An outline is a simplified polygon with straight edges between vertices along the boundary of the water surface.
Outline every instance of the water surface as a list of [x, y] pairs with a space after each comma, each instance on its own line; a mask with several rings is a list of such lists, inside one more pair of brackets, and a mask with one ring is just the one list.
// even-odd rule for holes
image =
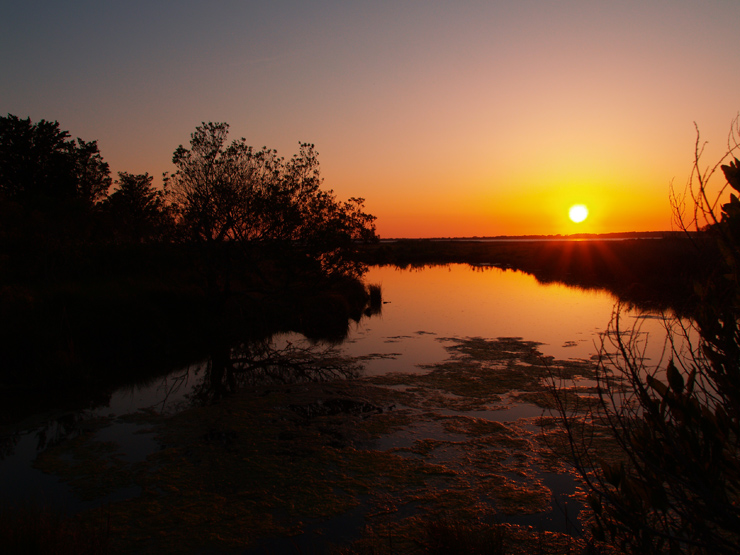
[[[424, 365], [439, 364], [450, 357], [445, 348], [450, 339], [514, 337], [539, 342], [542, 354], [560, 360], [591, 358], [598, 354], [603, 334], [607, 331], [617, 300], [606, 291], [584, 290], [557, 284], [542, 284], [529, 274], [495, 268], [454, 264], [413, 270], [401, 270], [391, 266], [371, 268], [366, 277], [368, 283], [381, 285], [384, 302], [382, 314], [354, 323], [347, 339], [339, 348], [348, 356], [364, 358], [366, 376], [378, 376], [392, 372], [423, 373], [429, 371]], [[136, 463], [158, 449], [153, 437], [140, 426], [123, 417], [143, 409], [164, 412], [176, 410], [187, 401], [187, 394], [204, 374], [204, 364], [194, 364], [163, 379], [117, 391], [108, 405], [94, 410], [65, 416], [69, 421], [94, 417], [107, 421], [96, 433], [99, 440], [117, 442], [125, 460]], [[22, 502], [29, 498], [71, 511], [85, 509], [96, 503], [79, 501], [66, 483], [32, 467], [38, 448], [64, 440], [65, 433], [57, 423], [18, 432], [16, 447], [0, 463], [0, 497], [6, 503]], [[665, 334], [661, 320], [633, 312], [624, 315], [626, 325], [640, 323], [642, 338], [649, 338], [647, 355], [656, 361], [660, 358]], [[534, 405], [518, 404], [506, 410], [477, 412], [466, 416], [509, 422], [536, 416], [543, 411]], [[394, 436], [378, 443], [381, 449], [397, 447], [418, 438]], [[140, 494], [136, 487], [98, 502], [110, 502]], [[276, 342], [301, 341], [295, 334], [276, 338]], [[57, 436], [53, 442], [39, 440], [51, 433]], [[543, 480], [557, 484], [557, 479], [543, 475]], [[566, 484], [569, 491], [575, 487], [572, 481]]]
[[[542, 343], [540, 349], [543, 354], [558, 359], [587, 359], [599, 353], [603, 334], [608, 328], [618, 299], [606, 291], [578, 289], [557, 283], [542, 284], [529, 274], [492, 267], [478, 267], [460, 264], [408, 270], [388, 266], [371, 268], [366, 278], [367, 282], [381, 284], [384, 301], [381, 317], [364, 320], [353, 329], [347, 344], [347, 351], [353, 355], [398, 354], [395, 359], [370, 360], [366, 364], [367, 375], [373, 375], [393, 371], [413, 372], [417, 364], [434, 364], [446, 356], [441, 339], [448, 337], [481, 337], [486, 338], [517, 337]], [[648, 354], [654, 360], [660, 359], [665, 334], [661, 321], [633, 311], [623, 316], [625, 325], [632, 325], [639, 318], [642, 332], [651, 336]]]

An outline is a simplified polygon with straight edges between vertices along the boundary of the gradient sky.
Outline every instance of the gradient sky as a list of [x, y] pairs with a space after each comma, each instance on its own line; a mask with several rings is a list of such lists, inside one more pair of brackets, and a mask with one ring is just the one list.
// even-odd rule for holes
[[[0, 0], [0, 113], [56, 121], [74, 136], [96, 141], [113, 172], [160, 174], [172, 170], [172, 153], [202, 121], [227, 121], [233, 138], [245, 137], [251, 145], [275, 148], [287, 158], [297, 151], [299, 140], [317, 145], [325, 184], [341, 198], [363, 196], [382, 237], [430, 237], [671, 230], [669, 185], [682, 189], [692, 167], [696, 124], [709, 144], [706, 160], [713, 162], [725, 150], [730, 123], [740, 109], [740, 1], [731, 0], [352, 1], [67, 1]], [[591, 216], [581, 224], [568, 223], [567, 210], [574, 202], [588, 205]]]

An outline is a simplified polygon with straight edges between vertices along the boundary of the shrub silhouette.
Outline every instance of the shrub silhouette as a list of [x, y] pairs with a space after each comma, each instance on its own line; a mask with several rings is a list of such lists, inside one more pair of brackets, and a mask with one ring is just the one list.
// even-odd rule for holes
[[[619, 456], [606, 458], [589, 444], [593, 430], [578, 417], [571, 417], [565, 396], [556, 392], [562, 421], [568, 433], [572, 455], [590, 490], [589, 500], [595, 516], [593, 531], [597, 540], [607, 541], [627, 553], [737, 553], [740, 548], [740, 327], [740, 289], [738, 281], [740, 206], [734, 192], [719, 214], [712, 210], [727, 187], [740, 191], [739, 160], [700, 171], [701, 146], [697, 143], [694, 171], [688, 191], [694, 208], [688, 221], [679, 209], [676, 217], [684, 229], [701, 228], [706, 239], [716, 243], [723, 257], [708, 279], [696, 286], [700, 305], [692, 324], [666, 314], [669, 333], [669, 355], [667, 364], [653, 368], [642, 356], [643, 348], [638, 329], [622, 330], [619, 306], [610, 327], [613, 344], [603, 346], [598, 385], [598, 406], [590, 415], [597, 428], [606, 429], [618, 448]], [[709, 177], [721, 167], [727, 183], [710, 203]], [[731, 135], [729, 156], [737, 147], [737, 126]]]

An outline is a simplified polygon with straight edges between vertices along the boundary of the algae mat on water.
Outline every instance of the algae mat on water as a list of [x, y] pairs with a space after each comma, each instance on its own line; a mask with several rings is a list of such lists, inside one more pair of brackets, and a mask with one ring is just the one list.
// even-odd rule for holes
[[[193, 407], [169, 417], [143, 412], [129, 417], [155, 434], [161, 448], [143, 461], [129, 464], [108, 444], [95, 444], [94, 435], [84, 435], [41, 456], [36, 466], [62, 477], [87, 498], [106, 495], [114, 485], [141, 487], [141, 495], [95, 509], [109, 518], [112, 550], [122, 553], [242, 552], [259, 542], [271, 553], [270, 538], [302, 538], [297, 552], [324, 552], [334, 543], [333, 551], [348, 553], [424, 553], [452, 542], [460, 552], [474, 550], [470, 541], [486, 541], [488, 552], [513, 553], [538, 545], [542, 552], [558, 553], [563, 546], [575, 547], [576, 540], [566, 535], [533, 531], [503, 523], [509, 516], [550, 512], [554, 498], [545, 476], [570, 472], [562, 459], [549, 448], [558, 431], [538, 426], [541, 411], [532, 410], [530, 418], [507, 418], [505, 410], [523, 402], [551, 406], [546, 380], [553, 371], [574, 382], [571, 394], [588, 396], [590, 389], [577, 387], [578, 377], [593, 378], [594, 367], [590, 361], [558, 361], [542, 356], [535, 343], [517, 339], [445, 338], [449, 359], [416, 372], [345, 381], [264, 386], [243, 391], [209, 406]], [[334, 522], [343, 515], [350, 515], [343, 538], [336, 537]], [[113, 469], [116, 480], [102, 478]]]

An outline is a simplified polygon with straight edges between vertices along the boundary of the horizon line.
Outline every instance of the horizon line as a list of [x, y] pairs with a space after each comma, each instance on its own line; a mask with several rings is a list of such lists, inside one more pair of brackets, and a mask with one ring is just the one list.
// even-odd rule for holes
[[491, 240], [514, 239], [559, 239], [600, 238], [610, 238], [623, 237], [628, 238], [651, 237], [660, 237], [690, 234], [696, 233], [696, 231], [674, 230], [667, 230], [663, 231], [641, 231], [594, 233], [556, 234], [507, 235], [485, 236], [441, 236], [419, 237], [381, 237], [380, 240], [417, 240], [421, 241], [426, 240]]

